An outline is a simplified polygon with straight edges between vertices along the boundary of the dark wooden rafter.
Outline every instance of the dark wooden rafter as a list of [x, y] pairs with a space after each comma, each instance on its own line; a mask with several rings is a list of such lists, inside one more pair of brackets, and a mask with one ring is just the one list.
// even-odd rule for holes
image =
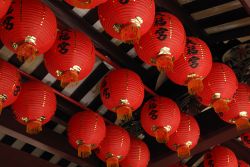
[[214, 38], [214, 40], [219, 42], [220, 41], [232, 40], [233, 39], [242, 37], [250, 35], [250, 25], [246, 26], [230, 30], [222, 32], [220, 32], [210, 35], [213, 40]]
[[35, 166], [38, 167], [60, 167], [57, 165], [51, 164], [50, 162], [46, 161], [34, 156], [32, 156], [29, 154], [15, 149], [10, 147], [9, 146], [2, 143], [0, 143], [0, 158], [1, 166], [10, 167], [16, 167], [20, 166], [31, 167]]
[[250, 14], [250, 1], [248, 0], [240, 0], [240, 1], [247, 12], [249, 16]]

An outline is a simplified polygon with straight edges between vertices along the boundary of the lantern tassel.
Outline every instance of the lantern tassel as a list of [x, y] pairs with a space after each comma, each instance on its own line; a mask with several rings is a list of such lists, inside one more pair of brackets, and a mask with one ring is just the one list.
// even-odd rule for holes
[[121, 106], [116, 109], [117, 117], [118, 120], [128, 121], [132, 119], [132, 111], [131, 107], [124, 105], [122, 106]]
[[169, 135], [165, 128], [158, 128], [155, 133], [155, 136], [158, 143], [166, 143], [169, 139]]
[[140, 28], [141, 27], [139, 27], [134, 23], [130, 23], [125, 25], [121, 28], [120, 35], [121, 33], [121, 39], [124, 41], [126, 41], [131, 42], [129, 41], [138, 42], [139, 40], [141, 35]]
[[250, 124], [248, 118], [246, 117], [241, 117], [237, 119], [236, 119], [235, 123], [237, 127], [238, 130], [240, 131], [250, 128]]
[[78, 157], [85, 158], [89, 157], [91, 154], [91, 146], [89, 145], [84, 144], [80, 144], [78, 147]]
[[161, 71], [172, 71], [173, 69], [173, 61], [172, 57], [166, 54], [161, 54], [163, 55], [159, 55], [156, 59], [156, 65], [158, 70]]
[[214, 101], [213, 104], [212, 103], [214, 109], [217, 113], [222, 112], [223, 113], [228, 111], [229, 109], [228, 103], [224, 100], [222, 99], [218, 99]]
[[22, 44], [18, 46], [17, 51], [17, 59], [18, 57], [19, 61], [23, 61], [29, 59], [30, 57], [30, 60], [34, 60], [34, 59], [37, 55], [37, 50], [34, 45], [25, 42], [25, 43]]
[[117, 157], [110, 157], [112, 158], [108, 158], [106, 161], [107, 167], [119, 167], [119, 161]]
[[203, 83], [201, 79], [199, 78], [192, 78], [194, 79], [190, 79], [188, 82], [188, 90], [189, 94], [194, 95], [198, 93], [202, 92], [202, 91], [204, 87], [203, 88]]
[[35, 120], [37, 121], [30, 121], [27, 123], [26, 132], [29, 134], [33, 134], [31, 135], [36, 134], [37, 134], [42, 131], [42, 125], [41, 121]]
[[178, 157], [182, 159], [190, 157], [190, 151], [189, 146], [185, 145], [181, 146], [180, 145], [177, 149], [177, 151]]
[[78, 1], [80, 0], [74, 0], [74, 4], [76, 5], [73, 5], [79, 8], [86, 9], [90, 8], [89, 7], [89, 6], [92, 2], [92, 0], [84, 0]]
[[64, 88], [70, 83], [73, 82], [77, 82], [78, 80], [78, 76], [79, 76], [77, 71], [75, 70], [68, 70], [64, 72], [63, 73], [60, 77], [59, 80], [61, 80], [61, 87]]

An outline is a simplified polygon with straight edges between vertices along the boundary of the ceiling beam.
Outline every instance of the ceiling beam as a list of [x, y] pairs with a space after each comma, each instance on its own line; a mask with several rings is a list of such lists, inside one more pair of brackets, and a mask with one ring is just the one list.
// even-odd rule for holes
[[248, 163], [249, 165], [250, 163], [250, 157], [249, 159], [250, 153], [250, 149], [246, 148], [248, 147], [243, 146], [243, 144], [238, 141], [234, 139], [235, 140], [231, 140], [223, 144], [225, 146], [229, 148], [235, 153], [238, 158], [239, 159], [244, 161]]
[[37, 166], [35, 167], [60, 167], [57, 165], [55, 165], [44, 160], [34, 156], [27, 153], [13, 148], [9, 146], [2, 143], [0, 143], [0, 162], [2, 166], [9, 167], [16, 167], [20, 166], [31, 167]]
[[91, 38], [95, 44], [97, 46], [105, 51], [111, 59], [113, 61], [118, 64], [122, 67], [130, 69], [138, 73], [146, 85], [153, 89], [154, 87], [150, 81], [157, 76], [149, 75], [144, 75], [147, 74], [147, 70], [142, 67], [138, 64], [130, 57], [125, 53], [122, 51], [114, 44], [108, 39], [106, 38], [100, 33], [90, 24], [83, 18], [82, 18], [75, 14], [69, 6], [57, 0], [42, 0], [42, 2], [43, 2], [49, 6], [54, 12], [58, 19], [59, 19], [65, 24], [68, 26], [83, 32]]
[[62, 158], [64, 158], [81, 166], [91, 167], [95, 166], [96, 162], [97, 161], [90, 158], [88, 159], [81, 159], [77, 157], [77, 151], [73, 149], [70, 145], [67, 140], [67, 137], [56, 133], [49, 129], [44, 129], [42, 130], [44, 131], [37, 135], [28, 135], [25, 131], [25, 126], [22, 125], [16, 121], [15, 120], [11, 110], [7, 108], [2, 114], [0, 118], [0, 132], [4, 134], [7, 134], [17, 139], [30, 144], [40, 149], [56, 155]]
[[210, 35], [214, 40], [219, 42], [220, 41], [224, 41], [233, 39], [242, 37], [247, 36], [249, 36], [250, 34], [250, 25], [249, 25], [247, 26], [246, 26], [230, 30], [222, 32], [220, 32], [213, 34]]
[[[198, 144], [191, 152], [192, 155], [198, 154], [207, 150], [211, 147], [215, 145], [223, 143], [231, 139], [235, 138], [240, 135], [240, 134], [250, 130], [250, 128], [246, 130], [240, 132], [236, 130], [235, 126], [231, 125], [229, 125], [225, 127], [215, 131], [205, 136], [201, 136], [200, 140]], [[151, 161], [149, 167], [152, 167], [167, 166], [178, 162], [179, 160], [176, 153], [174, 152], [168, 152], [164, 155], [162, 155], [162, 157], [157, 158]]]
[[250, 16], [250, 1], [248, 0], [240, 0], [240, 1], [245, 9]]

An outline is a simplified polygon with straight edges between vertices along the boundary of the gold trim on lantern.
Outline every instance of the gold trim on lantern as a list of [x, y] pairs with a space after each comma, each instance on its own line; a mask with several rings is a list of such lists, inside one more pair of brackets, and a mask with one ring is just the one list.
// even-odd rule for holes
[[[24, 40], [19, 42], [13, 42], [12, 44], [12, 48], [16, 50], [17, 48], [18, 50], [19, 45], [22, 45], [24, 43], [29, 43], [35, 45], [36, 45], [36, 39], [37, 41], [36, 37], [28, 35], [29, 36], [26, 36]], [[38, 52], [37, 49], [36, 52]]]
[[248, 115], [247, 111], [241, 111], [239, 114], [240, 117], [248, 117]]
[[114, 156], [114, 154], [107, 152], [109, 153], [106, 153], [105, 157], [106, 159], [114, 157], [118, 158], [118, 160], [120, 160], [124, 157], [122, 155]]
[[[163, 128], [168, 132], [170, 132], [172, 128], [170, 125], [165, 126]], [[161, 128], [155, 125], [153, 125], [151, 129], [154, 133], [157, 129]]]
[[171, 55], [171, 49], [170, 48], [165, 46], [166, 47], [161, 48], [159, 53], [157, 54], [160, 55], [164, 55], [162, 54], [166, 55], [164, 54]]
[[129, 105], [129, 101], [126, 99], [120, 99], [120, 104], [123, 105]]
[[214, 95], [212, 97], [213, 100], [220, 99], [221, 97], [221, 93], [214, 93]]
[[[80, 66], [76, 65], [75, 64], [72, 68], [71, 66], [69, 70], [71, 71], [75, 71], [79, 73], [80, 73], [81, 69], [82, 70]], [[65, 71], [57, 70], [56, 71], [56, 76], [59, 77], [63, 75]]]
[[8, 98], [9, 97], [5, 94], [0, 94], [0, 98], [2, 101], [6, 101]]
[[[140, 17], [138, 16], [130, 20], [130, 23], [133, 23], [137, 26], [136, 27], [140, 28], [141, 26], [142, 23], [143, 25], [143, 19]], [[113, 25], [113, 28], [115, 32], [120, 33], [123, 26], [123, 24], [122, 24], [117, 23]]]

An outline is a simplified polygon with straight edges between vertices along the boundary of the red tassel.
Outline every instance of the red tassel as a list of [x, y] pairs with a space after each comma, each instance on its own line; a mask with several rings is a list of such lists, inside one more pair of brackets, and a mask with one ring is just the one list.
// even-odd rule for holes
[[77, 6], [76, 7], [85, 9], [89, 7], [89, 4], [93, 3], [92, 2], [92, 0], [74, 0], [73, 4], [74, 2], [75, 5], [73, 6]]
[[91, 145], [81, 144], [78, 146], [78, 157], [85, 158], [89, 157], [91, 154]]
[[155, 132], [155, 136], [158, 143], [166, 143], [169, 139], [169, 135], [166, 129], [162, 127], [163, 128], [158, 128]]
[[188, 88], [189, 94], [194, 95], [203, 91], [204, 86], [203, 85], [202, 79], [198, 78], [193, 78], [189, 80], [188, 83]]
[[163, 54], [159, 55], [156, 59], [156, 65], [158, 70], [161, 71], [172, 71], [173, 69], [173, 61], [172, 57], [167, 54]]
[[246, 117], [241, 117], [237, 119], [236, 119], [235, 123], [237, 127], [238, 130], [240, 131], [250, 128], [250, 124], [248, 118]]
[[228, 103], [224, 100], [222, 99], [219, 99], [215, 100], [212, 104], [214, 109], [217, 113], [221, 112], [224, 113], [222, 112], [227, 112], [229, 109]]
[[132, 116], [132, 111], [131, 107], [130, 107], [126, 105], [121, 105], [123, 106], [120, 106], [116, 108], [117, 118], [118, 120], [122, 120], [127, 121], [131, 120]]
[[117, 157], [110, 157], [112, 158], [108, 158], [106, 161], [107, 167], [119, 167], [119, 161]]
[[137, 42], [139, 41], [141, 35], [139, 34], [141, 34], [140, 30], [140, 26], [139, 28], [135, 23], [130, 23], [125, 25], [121, 28], [120, 35], [121, 33], [121, 38], [123, 41], [130, 42], [130, 41]]
[[77, 71], [75, 70], [68, 70], [64, 72], [63, 72], [61, 76], [57, 78], [61, 81], [61, 86], [62, 88], [66, 87], [69, 83], [73, 82], [77, 82], [78, 80], [78, 76], [79, 76]]
[[36, 134], [37, 134], [42, 131], [42, 125], [41, 121], [35, 120], [37, 121], [30, 121], [28, 122], [26, 128], [26, 132], [29, 134], [33, 134], [31, 135]]
[[190, 157], [190, 151], [189, 146], [185, 145], [181, 145], [183, 146], [179, 146], [177, 149], [177, 151], [178, 157], [182, 159]]
[[34, 60], [34, 59], [37, 55], [38, 52], [37, 51], [36, 47], [33, 45], [29, 43], [26, 43], [26, 42], [18, 46], [17, 50], [16, 54], [17, 52], [17, 58], [21, 61], [26, 60], [30, 58], [32, 59], [30, 60]]

